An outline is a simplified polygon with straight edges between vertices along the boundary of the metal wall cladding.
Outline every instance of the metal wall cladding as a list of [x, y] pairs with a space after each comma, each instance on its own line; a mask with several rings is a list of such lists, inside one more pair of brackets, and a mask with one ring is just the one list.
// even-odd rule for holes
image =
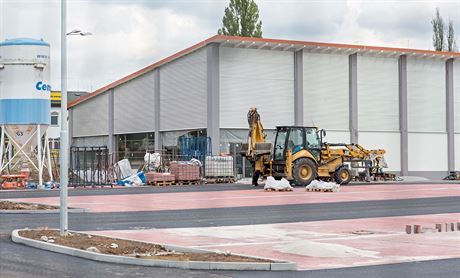
[[106, 92], [94, 97], [90, 100], [83, 102], [73, 108], [73, 137], [93, 136], [104, 135], [108, 135], [108, 93]]
[[282, 51], [259, 50], [234, 48], [220, 47], [220, 128], [248, 128], [247, 118], [246, 116], [249, 108], [253, 106], [257, 107], [265, 128], [274, 128], [279, 125], [292, 125], [294, 121], [294, 52]]
[[349, 55], [343, 55], [307, 53], [305, 53], [303, 57], [303, 62], [304, 120], [304, 125], [316, 125], [324, 129], [341, 130], [349, 130]]
[[408, 113], [408, 128], [409, 132], [446, 132], [446, 82], [445, 61], [431, 60], [420, 58], [408, 58], [407, 67]]
[[73, 138], [72, 141], [72, 146], [81, 147], [100, 146], [108, 146], [109, 142], [109, 140], [108, 136], [96, 136], [94, 137], [89, 137]]
[[460, 134], [455, 134], [455, 165], [455, 169], [460, 169]]
[[388, 165], [387, 171], [401, 171], [401, 159], [400, 136], [400, 132], [359, 132], [359, 144], [368, 149], [386, 149], [385, 159]]
[[160, 72], [160, 130], [176, 130], [196, 128], [206, 128], [207, 124], [207, 67], [206, 48], [204, 48], [161, 67]]
[[[454, 77], [454, 81], [453, 79], [454, 85], [454, 118], [455, 132], [460, 134], [460, 60], [456, 60], [454, 63], [454, 72], [453, 70]], [[459, 158], [459, 165], [460, 163], [460, 156]], [[460, 147], [460, 145], [455, 145], [458, 146]]]
[[155, 118], [154, 107], [154, 89], [155, 83], [153, 70], [132, 80], [114, 89], [114, 133], [117, 134], [152, 132], [154, 131], [154, 122]]
[[358, 110], [358, 129], [364, 131], [399, 131], [399, 72], [398, 59], [392, 58], [373, 57], [365, 56], [358, 56], [357, 74]]
[[408, 133], [408, 159], [409, 171], [447, 171], [448, 169], [447, 134], [423, 133]]

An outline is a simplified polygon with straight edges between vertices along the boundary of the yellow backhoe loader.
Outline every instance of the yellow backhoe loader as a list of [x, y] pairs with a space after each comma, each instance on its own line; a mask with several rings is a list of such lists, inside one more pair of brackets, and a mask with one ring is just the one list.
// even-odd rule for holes
[[323, 142], [326, 132], [315, 127], [287, 126], [277, 126], [275, 144], [266, 142], [266, 135], [256, 108], [252, 107], [248, 113], [249, 132], [248, 143], [243, 144], [242, 153], [251, 162], [253, 170], [253, 185], [256, 185], [260, 176], [272, 176], [276, 179], [286, 178], [293, 185], [305, 186], [315, 179], [332, 180], [340, 184], [348, 184], [353, 178], [350, 168], [351, 164], [363, 163], [368, 169], [373, 168], [379, 170], [379, 161], [383, 160], [385, 150], [381, 149], [375, 150], [368, 150], [357, 144], [336, 144]]

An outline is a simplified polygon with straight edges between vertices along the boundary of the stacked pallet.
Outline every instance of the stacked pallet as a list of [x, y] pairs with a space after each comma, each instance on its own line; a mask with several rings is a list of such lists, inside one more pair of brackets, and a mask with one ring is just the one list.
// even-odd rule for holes
[[207, 156], [205, 159], [205, 176], [208, 183], [231, 183], [235, 182], [234, 168], [233, 161], [233, 157], [227, 156]]
[[184, 162], [171, 162], [170, 167], [170, 173], [174, 176], [177, 183], [181, 185], [186, 184], [195, 184], [199, 182], [200, 180], [200, 166], [195, 164], [192, 164]]
[[150, 172], [146, 174], [147, 182], [148, 184], [156, 186], [166, 186], [171, 185], [175, 183], [175, 176], [169, 173], [164, 173]]

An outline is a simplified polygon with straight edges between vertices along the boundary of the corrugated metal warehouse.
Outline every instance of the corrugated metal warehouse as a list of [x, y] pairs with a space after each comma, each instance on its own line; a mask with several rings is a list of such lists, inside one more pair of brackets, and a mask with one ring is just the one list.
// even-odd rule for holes
[[359, 143], [368, 148], [385, 148], [390, 171], [405, 175], [413, 175], [439, 178], [460, 167], [460, 53], [452, 53], [421, 50], [253, 38], [231, 37], [217, 35], [110, 84], [70, 104], [70, 130], [73, 144], [82, 146], [107, 145], [112, 153], [119, 153], [129, 148], [136, 151], [157, 150], [177, 144], [177, 138], [185, 134], [211, 137], [212, 153], [229, 152], [230, 144], [246, 142], [248, 126], [246, 115], [251, 106], [258, 107], [264, 127], [268, 130], [268, 140], [272, 142], [275, 127], [281, 125], [314, 125], [327, 130], [327, 142]]

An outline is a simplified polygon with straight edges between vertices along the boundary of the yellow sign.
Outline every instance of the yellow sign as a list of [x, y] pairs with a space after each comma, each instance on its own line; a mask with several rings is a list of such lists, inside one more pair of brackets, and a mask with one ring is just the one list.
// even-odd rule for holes
[[52, 91], [50, 95], [51, 101], [60, 102], [61, 100], [61, 92], [59, 91]]

